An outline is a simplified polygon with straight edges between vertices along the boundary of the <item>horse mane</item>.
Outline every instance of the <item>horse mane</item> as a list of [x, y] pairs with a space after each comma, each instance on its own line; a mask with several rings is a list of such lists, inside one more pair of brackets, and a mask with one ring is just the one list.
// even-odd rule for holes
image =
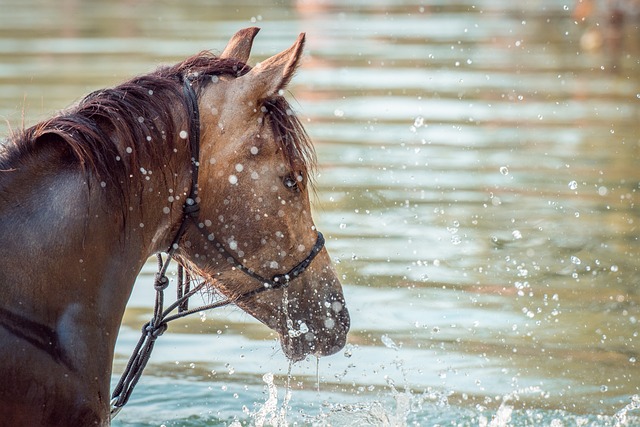
[[[50, 118], [12, 136], [4, 148], [0, 150], [0, 188], [3, 187], [3, 171], [13, 170], [33, 159], [37, 159], [37, 152], [44, 144], [56, 142], [57, 146], [65, 147], [68, 153], [69, 163], [79, 164], [87, 175], [92, 175], [101, 186], [110, 188], [125, 199], [130, 193], [133, 177], [166, 164], [166, 155], [181, 141], [188, 145], [187, 140], [178, 137], [182, 130], [188, 130], [187, 103], [183, 90], [183, 80], [187, 75], [197, 85], [196, 90], [201, 91], [212, 81], [211, 76], [227, 75], [237, 77], [244, 75], [250, 70], [249, 66], [234, 59], [220, 58], [206, 51], [195, 55], [176, 65], [160, 67], [154, 72], [134, 78], [112, 88], [98, 90], [89, 94], [75, 105]], [[312, 145], [304, 129], [283, 96], [275, 96], [262, 101], [266, 111], [265, 115], [286, 158], [308, 176], [316, 164]], [[91, 185], [92, 180], [88, 177], [87, 184]]]

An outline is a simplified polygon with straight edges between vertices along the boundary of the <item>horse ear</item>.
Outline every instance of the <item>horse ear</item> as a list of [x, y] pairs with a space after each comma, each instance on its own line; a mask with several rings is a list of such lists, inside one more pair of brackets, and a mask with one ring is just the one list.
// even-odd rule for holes
[[253, 41], [260, 28], [256, 27], [249, 27], [236, 32], [229, 42], [220, 56], [220, 58], [237, 60], [246, 64], [249, 59]]
[[259, 63], [248, 73], [237, 79], [243, 82], [242, 93], [254, 100], [262, 99], [276, 94], [285, 88], [293, 76], [300, 62], [305, 41], [305, 33], [301, 33], [296, 41], [290, 48]]

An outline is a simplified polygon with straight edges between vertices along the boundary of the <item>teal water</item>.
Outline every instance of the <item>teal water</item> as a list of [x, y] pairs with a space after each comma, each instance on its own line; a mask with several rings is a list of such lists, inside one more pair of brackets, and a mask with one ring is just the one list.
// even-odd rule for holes
[[[258, 61], [289, 46], [299, 32], [307, 32], [307, 56], [292, 85], [290, 98], [315, 142], [320, 164], [314, 215], [342, 277], [353, 323], [347, 348], [335, 356], [288, 365], [272, 332], [233, 307], [177, 323], [159, 340], [150, 363], [129, 404], [114, 421], [115, 426], [361, 425], [420, 426], [640, 426], [639, 262], [640, 120], [640, 35], [637, 18], [627, 17], [617, 50], [597, 37], [607, 35], [606, 19], [596, 14], [583, 21], [573, 14], [574, 1], [538, 0], [524, 3], [501, 0], [463, 1], [289, 2], [119, 1], [107, 2], [0, 0], [0, 133], [42, 120], [88, 93], [207, 48], [219, 52], [237, 28], [261, 26], [252, 61]], [[120, 373], [151, 311], [154, 265], [148, 264], [139, 277], [119, 335], [114, 371]]]

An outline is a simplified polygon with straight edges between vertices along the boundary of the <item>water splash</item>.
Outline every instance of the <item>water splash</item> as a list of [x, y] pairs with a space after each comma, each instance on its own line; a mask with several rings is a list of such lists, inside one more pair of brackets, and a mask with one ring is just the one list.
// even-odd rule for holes
[[516, 390], [506, 395], [502, 396], [502, 401], [496, 412], [489, 421], [486, 417], [482, 416], [479, 419], [479, 427], [506, 427], [510, 425], [510, 423], [514, 409], [510, 402], [519, 400], [521, 395], [526, 394], [545, 394], [539, 387], [535, 386], [533, 387], [529, 387], [522, 389]]
[[639, 409], [640, 409], [640, 395], [635, 394], [631, 398], [631, 402], [628, 404], [614, 415], [615, 423], [615, 427], [620, 427], [627, 426], [631, 425], [627, 416], [629, 411], [633, 411]]
[[365, 426], [398, 427], [406, 427], [410, 425], [424, 425], [421, 419], [415, 419], [416, 414], [424, 414], [424, 405], [434, 404], [436, 412], [444, 407], [448, 407], [448, 393], [440, 391], [428, 390], [422, 393], [415, 393], [407, 387], [401, 392], [391, 382], [387, 382], [391, 391], [386, 397], [391, 397], [391, 400], [369, 400], [364, 402], [348, 403], [323, 403], [324, 409], [322, 413], [308, 420], [310, 425], [317, 426], [346, 426], [350, 425]]
[[263, 377], [268, 395], [266, 400], [255, 413], [250, 413], [253, 423], [257, 427], [263, 427], [267, 426], [278, 427], [283, 427], [288, 425], [287, 420], [287, 411], [291, 397], [291, 389], [287, 386], [284, 398], [281, 405], [278, 404], [278, 391], [274, 381], [274, 377], [273, 373], [265, 373]]
[[488, 422], [487, 418], [481, 416], [479, 420], [479, 427], [506, 427], [511, 420], [511, 416], [514, 408], [506, 403], [510, 400], [508, 397], [505, 397], [496, 412], [493, 416], [490, 422]]

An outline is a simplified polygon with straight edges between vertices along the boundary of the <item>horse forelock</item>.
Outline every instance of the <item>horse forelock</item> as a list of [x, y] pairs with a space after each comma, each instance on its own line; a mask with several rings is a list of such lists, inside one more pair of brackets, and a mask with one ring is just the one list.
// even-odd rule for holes
[[313, 184], [313, 175], [316, 165], [316, 157], [314, 148], [312, 142], [302, 124], [294, 113], [290, 105], [283, 96], [277, 96], [263, 100], [263, 104], [266, 108], [267, 120], [271, 126], [275, 138], [289, 163], [291, 170], [302, 175], [307, 178], [309, 183]]

